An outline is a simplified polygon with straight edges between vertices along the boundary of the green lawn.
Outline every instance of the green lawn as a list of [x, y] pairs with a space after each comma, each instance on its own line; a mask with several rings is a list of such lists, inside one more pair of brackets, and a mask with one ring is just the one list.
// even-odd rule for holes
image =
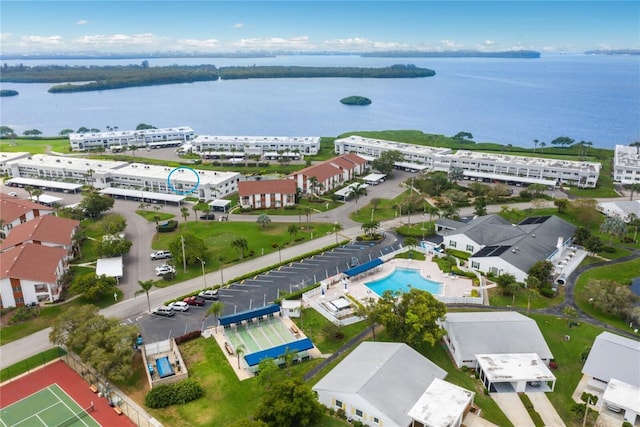
[[176, 215], [164, 212], [160, 212], [144, 210], [136, 210], [135, 212], [150, 222], [156, 222], [155, 216], [158, 216], [158, 221], [165, 221], [174, 218]]
[[322, 353], [326, 354], [335, 352], [352, 338], [368, 327], [362, 322], [360, 322], [340, 328], [345, 337], [340, 339], [329, 337], [324, 332], [325, 328], [331, 323], [315, 310], [311, 308], [302, 310], [302, 317], [297, 319], [293, 319], [298, 326], [303, 330], [306, 335]]
[[301, 198], [294, 209], [288, 208], [290, 209], [283, 208], [253, 209], [249, 211], [242, 212], [239, 210], [234, 211], [235, 214], [254, 215], [266, 214], [267, 216], [274, 215], [283, 215], [298, 216], [298, 223], [306, 222], [306, 215], [304, 209], [308, 207], [311, 209], [310, 215], [311, 214], [330, 211], [342, 205], [343, 203], [327, 199], [318, 199], [315, 201], [311, 201], [307, 198]]
[[[152, 246], [155, 250], [167, 249], [170, 242], [184, 232], [192, 233], [205, 241], [208, 251], [205, 257], [205, 271], [212, 271], [218, 270], [221, 264], [217, 257], [224, 257], [224, 266], [241, 261], [239, 252], [231, 246], [231, 242], [238, 238], [245, 238], [248, 242], [249, 252], [242, 261], [246, 261], [254, 257], [278, 251], [277, 245], [290, 246], [329, 234], [333, 232], [333, 225], [325, 223], [304, 223], [299, 225], [301, 229], [293, 236], [288, 233], [289, 223], [270, 223], [263, 229], [259, 223], [204, 221], [196, 221], [186, 223], [182, 222], [176, 231], [169, 233], [159, 233], [153, 241]], [[164, 286], [186, 280], [202, 274], [201, 264], [187, 266], [186, 273], [181, 267], [177, 268], [177, 274], [175, 279], [169, 282], [163, 281], [158, 282], [158, 286]], [[233, 278], [225, 276], [225, 282], [229, 282]], [[207, 283], [209, 287], [216, 283]], [[298, 225], [297, 221], [291, 223]], [[249, 255], [252, 251], [254, 255]]]
[[40, 366], [41, 366], [66, 354], [65, 350], [59, 347], [55, 347], [38, 354], [34, 355], [15, 364], [1, 370], [0, 373], [0, 383], [6, 381]]
[[564, 301], [564, 287], [560, 286], [556, 295], [552, 298], [548, 298], [538, 293], [531, 295], [530, 299], [529, 298], [525, 289], [518, 290], [515, 295], [515, 299], [511, 296], [503, 295], [499, 288], [492, 288], [488, 290], [489, 294], [489, 301], [491, 306], [505, 307], [514, 305], [517, 308], [526, 309], [529, 302], [530, 301], [530, 309], [536, 309], [545, 308], [558, 305]]
[[[573, 403], [572, 395], [582, 376], [581, 371], [583, 364], [580, 360], [580, 353], [587, 347], [591, 347], [596, 336], [600, 334], [605, 329], [582, 322], [580, 326], [569, 328], [567, 319], [546, 315], [530, 314], [529, 316], [536, 321], [558, 365], [558, 369], [552, 371], [557, 379], [554, 392], [546, 394], [564, 422], [569, 426], [581, 426], [581, 420], [574, 419], [574, 415], [570, 410]], [[570, 336], [570, 341], [565, 340], [566, 335]]]
[[3, 139], [0, 152], [29, 152], [33, 154], [46, 154], [47, 146], [51, 147], [51, 151], [66, 153], [70, 152], [70, 144], [68, 138], [40, 139], [35, 139], [20, 138], [16, 139]]
[[629, 330], [628, 323], [619, 317], [606, 314], [592, 306], [583, 295], [584, 288], [590, 279], [600, 280], [607, 279], [612, 279], [622, 284], [630, 285], [632, 279], [640, 276], [640, 257], [631, 261], [619, 264], [609, 265], [594, 268], [585, 272], [577, 279], [574, 292], [576, 305], [583, 311], [593, 317], [601, 321], [609, 324], [622, 330]]

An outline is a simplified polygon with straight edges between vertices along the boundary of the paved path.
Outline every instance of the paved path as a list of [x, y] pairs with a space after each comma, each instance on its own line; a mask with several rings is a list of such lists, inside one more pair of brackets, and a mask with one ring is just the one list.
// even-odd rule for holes
[[490, 395], [500, 408], [504, 414], [505, 414], [515, 427], [533, 427], [534, 423], [525, 408], [519, 397], [516, 393], [491, 393]]
[[549, 400], [546, 393], [539, 392], [537, 393], [526, 393], [533, 404], [535, 409], [541, 417], [546, 427], [564, 427], [566, 426]]

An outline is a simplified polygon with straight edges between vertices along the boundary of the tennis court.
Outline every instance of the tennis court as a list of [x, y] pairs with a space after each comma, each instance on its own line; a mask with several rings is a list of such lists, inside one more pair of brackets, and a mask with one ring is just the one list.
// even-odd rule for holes
[[92, 418], [89, 413], [93, 411], [93, 405], [88, 408], [83, 408], [79, 405], [56, 384], [52, 384], [47, 387], [20, 400], [0, 410], [0, 424], [4, 427], [11, 427], [15, 426], [24, 427], [100, 427], [99, 423]]

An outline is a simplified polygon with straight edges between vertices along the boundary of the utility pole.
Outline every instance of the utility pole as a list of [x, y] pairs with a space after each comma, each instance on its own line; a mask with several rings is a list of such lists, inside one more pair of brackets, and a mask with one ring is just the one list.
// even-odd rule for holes
[[205, 261], [198, 257], [197, 259], [201, 262], [203, 278], [204, 288], [205, 290], [207, 287], [206, 282], [205, 265]]
[[186, 271], [186, 264], [185, 245], [184, 238], [181, 234], [181, 245], [182, 249], [183, 265], [183, 269], [185, 273]]

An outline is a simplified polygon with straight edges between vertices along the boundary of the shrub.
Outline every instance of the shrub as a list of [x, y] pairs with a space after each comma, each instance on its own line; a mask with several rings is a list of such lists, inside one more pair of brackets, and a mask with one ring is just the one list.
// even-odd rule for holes
[[346, 414], [344, 410], [344, 409], [340, 408], [342, 409], [338, 409], [337, 413], [336, 413], [339, 418], [344, 420], [345, 418], [346, 420]]
[[175, 338], [176, 345], [177, 344], [181, 344], [201, 336], [201, 331], [199, 330], [195, 330]]
[[353, 426], [356, 427], [363, 427], [363, 423], [361, 421], [357, 420], [355, 422], [354, 420]]
[[612, 246], [604, 246], [601, 251], [607, 253], [613, 253], [617, 250]]
[[633, 427], [633, 426], [630, 422], [626, 421], [625, 420], [622, 424], [622, 427]]
[[10, 324], [14, 324], [22, 322], [38, 316], [40, 311], [38, 306], [34, 307], [21, 307], [17, 308], [11, 317], [9, 321]]
[[176, 404], [183, 404], [197, 399], [203, 396], [204, 390], [201, 385], [192, 379], [187, 379], [176, 383], [156, 386], [147, 393], [144, 400], [145, 405], [154, 409], [167, 407]]
[[550, 298], [554, 297], [556, 292], [550, 287], [544, 287], [540, 289], [540, 294], [548, 298]]
[[159, 224], [156, 228], [158, 232], [171, 232], [175, 230], [178, 226], [178, 221], [176, 220], [170, 220], [163, 224]]

